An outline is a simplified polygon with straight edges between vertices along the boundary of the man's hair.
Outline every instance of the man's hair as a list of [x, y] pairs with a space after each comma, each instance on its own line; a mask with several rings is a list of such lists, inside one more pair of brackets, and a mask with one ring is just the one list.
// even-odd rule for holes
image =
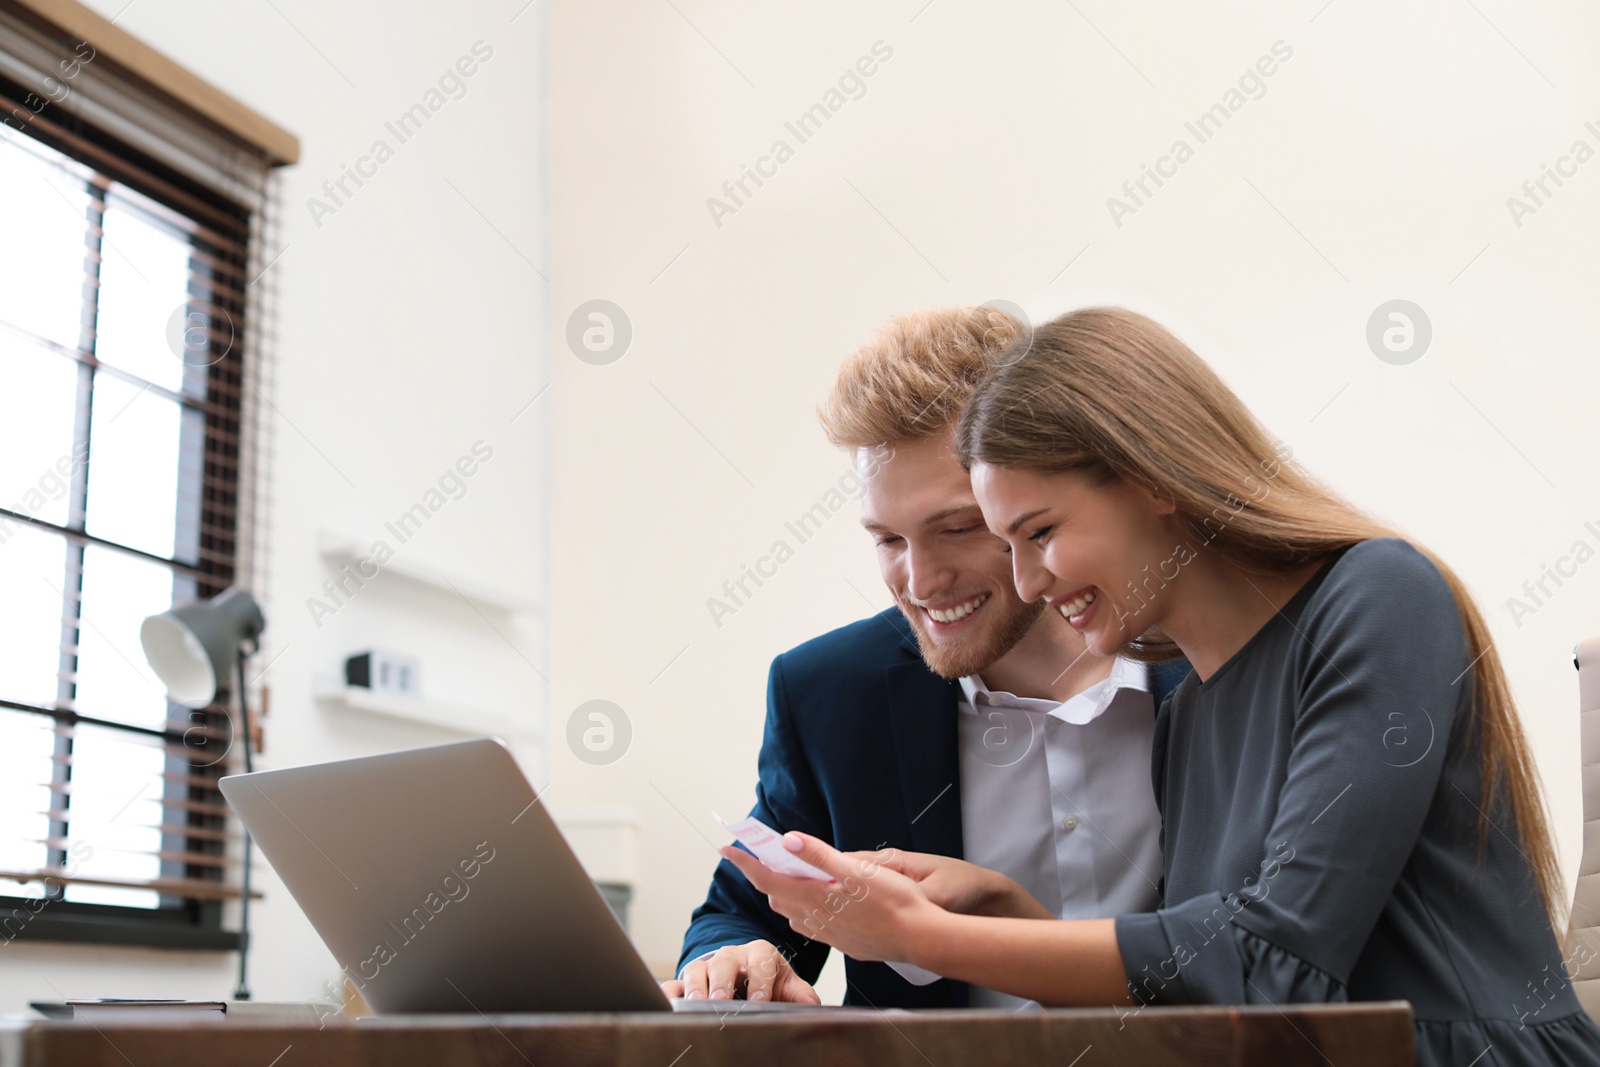
[[895, 317], [880, 327], [874, 339], [846, 360], [830, 393], [817, 410], [824, 430], [831, 443], [843, 448], [866, 448], [929, 437], [951, 429], [977, 384], [996, 366], [998, 359], [1028, 328], [1013, 316], [995, 308], [982, 306], [917, 312]]

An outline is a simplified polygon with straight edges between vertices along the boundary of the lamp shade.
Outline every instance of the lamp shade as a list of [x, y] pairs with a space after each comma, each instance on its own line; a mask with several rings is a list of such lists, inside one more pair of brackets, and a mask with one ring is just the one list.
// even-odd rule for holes
[[205, 707], [214, 700], [219, 681], [229, 677], [236, 664], [243, 642], [255, 642], [266, 625], [259, 603], [249, 592], [233, 586], [207, 601], [188, 603], [146, 618], [140, 628], [140, 640], [147, 660], [168, 691], [170, 700], [191, 708]]

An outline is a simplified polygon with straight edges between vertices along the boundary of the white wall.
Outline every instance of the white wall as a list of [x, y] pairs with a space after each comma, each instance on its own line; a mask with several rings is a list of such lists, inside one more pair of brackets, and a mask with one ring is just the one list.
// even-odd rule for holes
[[[635, 335], [620, 361], [594, 367], [556, 349], [555, 720], [583, 700], [605, 695], [628, 710], [636, 733], [626, 759], [595, 770], [554, 751], [556, 790], [583, 802], [631, 800], [643, 813], [638, 935], [647, 957], [670, 958], [715, 861], [709, 809], [741, 811], [750, 801], [769, 657], [802, 640], [888, 603], [851, 505], [718, 629], [705, 601], [784, 535], [783, 523], [816, 502], [845, 466], [821, 438], [812, 412], [841, 359], [884, 318], [910, 309], [1009, 298], [1042, 317], [1081, 303], [1119, 301], [1156, 315], [1196, 346], [1312, 469], [1439, 551], [1469, 580], [1494, 628], [1554, 803], [1570, 877], [1580, 843], [1573, 643], [1600, 629], [1600, 562], [1587, 563], [1536, 615], [1515, 625], [1505, 601], [1580, 538], [1600, 549], [1600, 497], [1581, 451], [1597, 389], [1591, 236], [1600, 222], [1600, 162], [1588, 163], [1519, 229], [1505, 201], [1580, 138], [1600, 149], [1594, 67], [1584, 59], [1595, 16], [1554, 4], [1333, 2], [1142, 6], [936, 0], [765, 6], [706, 1], [557, 0], [552, 13], [552, 172], [557, 329], [580, 302], [605, 297], [626, 309]], [[1294, 51], [1253, 99], [1118, 228], [1106, 203], [1280, 39]], [[1408, 367], [1381, 363], [1363, 340], [1369, 314], [1394, 297], [1422, 305], [1435, 327], [1431, 350]], [[880, 39], [894, 54], [804, 145], [784, 129]], [[796, 150], [735, 214], [715, 223], [706, 202], [782, 137]]]
[[[463, 734], [341, 708], [312, 698], [312, 675], [336, 672], [345, 653], [374, 642], [423, 655], [424, 693], [498, 708], [534, 730], [542, 726], [548, 693], [533, 666], [548, 675], [541, 618], [517, 620], [483, 607], [514, 648], [462, 599], [385, 572], [317, 627], [306, 602], [334, 572], [318, 552], [321, 530], [356, 540], [364, 550], [381, 538], [396, 550], [395, 565], [428, 567], [535, 601], [545, 601], [548, 398], [511, 421], [548, 380], [548, 210], [544, 145], [546, 9], [537, 2], [514, 20], [522, 3], [383, 4], [214, 4], [176, 0], [130, 5], [117, 24], [291, 130], [302, 139], [302, 161], [283, 172], [282, 257], [273, 269], [278, 292], [275, 456], [267, 647], [255, 664], [271, 694], [264, 766], [282, 766], [455, 739]], [[233, 990], [233, 955], [12, 943], [0, 956], [0, 1011], [19, 1011], [29, 999], [69, 996], [226, 996]], [[312, 999], [338, 968], [266, 864], [257, 864], [266, 899], [254, 908], [253, 984], [257, 999]], [[480, 439], [494, 454], [413, 538], [403, 545], [384, 530]], [[464, 96], [449, 101], [404, 145], [385, 129], [480, 40], [483, 44]], [[315, 217], [307, 202], [382, 138], [396, 151], [334, 214]], [[523, 743], [517, 755], [537, 785], [548, 779], [540, 746]], [[126, 0], [91, 1], [103, 15], [116, 16]]]

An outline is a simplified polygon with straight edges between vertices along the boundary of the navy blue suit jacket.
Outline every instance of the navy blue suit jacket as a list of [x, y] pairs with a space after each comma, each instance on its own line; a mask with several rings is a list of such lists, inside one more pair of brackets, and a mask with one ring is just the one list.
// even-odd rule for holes
[[[769, 673], [767, 712], [753, 815], [780, 832], [799, 829], [846, 851], [891, 848], [963, 857], [957, 711], [960, 685], [931, 673], [920, 656], [908, 621], [895, 607], [802, 644], [775, 659]], [[815, 983], [830, 947], [796, 934], [733, 865], [723, 860], [716, 869], [707, 899], [693, 914], [678, 966], [713, 949], [760, 939], [777, 945], [803, 979]], [[966, 983], [944, 979], [920, 988], [904, 980], [886, 964], [846, 959], [847, 1004], [908, 1008], [966, 1007]], [[1185, 660], [1153, 666], [1151, 679], [1157, 705], [1190, 669]]]

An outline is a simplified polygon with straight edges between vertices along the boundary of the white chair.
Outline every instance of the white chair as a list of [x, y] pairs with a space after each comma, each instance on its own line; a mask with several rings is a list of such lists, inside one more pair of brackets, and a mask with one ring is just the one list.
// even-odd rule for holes
[[1583, 809], [1583, 843], [1579, 875], [1566, 944], [1566, 969], [1582, 1007], [1600, 1022], [1600, 636], [1581, 642], [1573, 652], [1579, 675]]

